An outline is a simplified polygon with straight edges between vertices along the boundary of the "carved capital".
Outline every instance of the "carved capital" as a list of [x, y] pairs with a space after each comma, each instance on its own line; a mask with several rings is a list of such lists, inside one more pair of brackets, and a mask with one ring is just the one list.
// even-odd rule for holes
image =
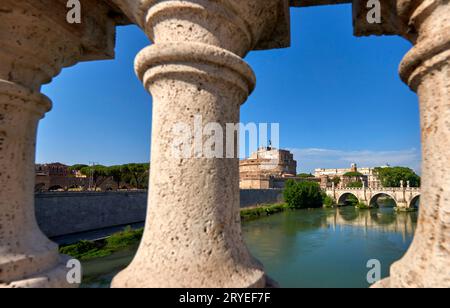
[[39, 91], [43, 83], [48, 83], [65, 67], [73, 65], [80, 61], [109, 58], [113, 57], [115, 19], [109, 16], [110, 7], [102, 1], [91, 0], [83, 2], [81, 15], [82, 19], [81, 24], [69, 24], [67, 20], [67, 1], [59, 0], [19, 1], [11, 0], [2, 0], [0, 11], [0, 191], [0, 288], [7, 287], [15, 288], [32, 287], [70, 287], [67, 281], [66, 257], [59, 255], [57, 245], [53, 243], [42, 233], [37, 224], [34, 213], [35, 149], [38, 122], [51, 107], [51, 101]]
[[109, 17], [110, 7], [100, 1], [83, 1], [81, 14], [82, 18], [81, 24], [69, 24], [66, 19], [67, 13], [66, 1], [58, 0], [25, 1], [3, 0], [0, 15], [0, 55], [2, 62], [0, 69], [0, 79], [18, 83], [38, 91], [41, 85], [50, 82], [53, 77], [59, 74], [62, 68], [70, 66], [82, 61], [114, 58], [115, 32], [115, 20]]
[[222, 0], [218, 1], [198, 0], [183, 1], [177, 0], [164, 1], [160, 0], [115, 0], [116, 4], [126, 13], [131, 20], [142, 28], [154, 43], [163, 43], [171, 41], [196, 42], [201, 42], [223, 48], [233, 52], [242, 57], [250, 50], [288, 47], [290, 43], [290, 33], [289, 0]]
[[400, 66], [400, 75], [404, 82], [408, 84], [412, 90], [416, 91], [425, 76], [441, 68], [449, 63], [450, 59], [450, 2], [446, 0], [426, 0], [422, 1], [408, 1], [409, 22], [409, 26], [417, 35], [413, 47], [404, 58]]

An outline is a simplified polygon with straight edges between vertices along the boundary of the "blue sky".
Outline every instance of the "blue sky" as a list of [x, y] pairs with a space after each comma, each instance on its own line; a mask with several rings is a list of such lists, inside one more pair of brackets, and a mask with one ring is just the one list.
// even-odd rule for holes
[[[409, 166], [419, 171], [420, 165], [420, 134], [417, 96], [400, 80], [397, 72], [400, 61], [411, 47], [410, 43], [399, 37], [379, 37], [357, 38], [352, 35], [351, 5], [292, 9], [292, 47], [287, 49], [251, 52], [246, 59], [255, 71], [258, 79], [257, 88], [242, 109], [242, 123], [280, 123], [281, 147], [293, 150], [299, 165], [299, 172], [310, 171], [316, 168], [348, 167], [353, 161], [362, 166], [375, 166], [387, 164]], [[134, 74], [133, 65], [135, 55], [150, 43], [143, 33], [134, 26], [118, 28], [115, 60], [84, 63], [66, 69], [49, 85], [44, 86], [43, 92], [53, 100], [54, 108], [40, 124], [38, 136], [37, 162], [62, 162], [67, 164], [97, 162], [107, 165], [131, 162], [144, 162], [149, 160], [151, 124], [151, 98]]]

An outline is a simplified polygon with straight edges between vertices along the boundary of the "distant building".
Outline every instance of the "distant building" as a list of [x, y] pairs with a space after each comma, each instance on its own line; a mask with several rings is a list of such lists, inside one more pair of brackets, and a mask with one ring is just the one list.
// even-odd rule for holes
[[[90, 184], [89, 181], [90, 179], [78, 171], [71, 171], [69, 166], [59, 163], [52, 163], [48, 164], [35, 164], [35, 170], [36, 174], [35, 181], [35, 192], [54, 191], [63, 191], [71, 189], [80, 190], [87, 190]], [[108, 179], [101, 185], [100, 189], [105, 190], [111, 189], [116, 186], [112, 179]]]
[[[366, 187], [373, 188], [378, 188], [382, 187], [381, 182], [375, 172], [375, 168], [358, 168], [356, 164], [352, 164], [350, 168], [336, 169], [316, 169], [314, 175], [315, 177], [320, 179], [322, 188], [331, 187], [334, 179], [339, 179], [339, 183], [336, 187], [345, 187], [351, 182], [363, 182]], [[343, 176], [349, 173], [360, 173], [362, 176]]]
[[[284, 188], [286, 180], [291, 179], [301, 181], [308, 180], [304, 178], [297, 178], [297, 162], [295, 161], [292, 153], [286, 150], [277, 149], [270, 147], [264, 147], [255, 152], [247, 159], [240, 161], [240, 189], [267, 189]], [[311, 178], [312, 181], [318, 181], [317, 179]]]
[[53, 163], [49, 164], [36, 164], [35, 166], [36, 174], [52, 176], [60, 176], [64, 177], [69, 175], [69, 166], [59, 163]]

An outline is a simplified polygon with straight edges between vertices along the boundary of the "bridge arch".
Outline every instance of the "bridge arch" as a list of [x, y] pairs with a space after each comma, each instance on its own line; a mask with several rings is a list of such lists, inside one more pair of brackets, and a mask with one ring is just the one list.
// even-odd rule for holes
[[376, 205], [377, 199], [383, 196], [386, 196], [393, 200], [395, 204], [394, 203], [394, 207], [397, 207], [398, 205], [398, 203], [394, 195], [391, 194], [387, 192], [379, 192], [381, 193], [377, 193], [372, 196], [369, 201], [369, 206], [371, 206]]
[[340, 205], [346, 205], [348, 204], [348, 200], [349, 198], [353, 198], [358, 202], [360, 202], [360, 200], [356, 194], [352, 192], [345, 192], [341, 194], [340, 194], [337, 199], [337, 204]]
[[419, 208], [420, 204], [420, 202], [421, 194], [418, 194], [414, 196], [411, 200], [408, 205], [409, 208]]

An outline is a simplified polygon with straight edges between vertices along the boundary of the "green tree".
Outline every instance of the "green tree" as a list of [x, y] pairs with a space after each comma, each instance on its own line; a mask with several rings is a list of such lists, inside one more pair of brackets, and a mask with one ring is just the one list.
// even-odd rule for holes
[[70, 166], [68, 169], [69, 173], [69, 177], [73, 177], [75, 172], [82, 171], [80, 170], [86, 167], [88, 167], [88, 165], [82, 164], [75, 164], [77, 165]]
[[129, 184], [132, 185], [138, 189], [143, 189], [148, 187], [148, 181], [150, 166], [148, 163], [137, 164], [133, 163], [134, 164], [128, 164], [123, 166], [123, 169], [125, 174], [124, 176]]
[[347, 177], [359, 177], [357, 178], [364, 176], [362, 173], [358, 172], [348, 172], [346, 173], [342, 176]]
[[284, 197], [286, 202], [290, 208], [302, 209], [303, 208], [318, 208], [323, 206], [323, 196], [322, 192], [318, 183], [312, 182], [297, 182], [293, 180], [287, 180], [284, 192]]
[[114, 181], [117, 185], [117, 189], [120, 189], [120, 186], [125, 176], [125, 170], [124, 166], [120, 165], [116, 165], [118, 166], [111, 166], [110, 168], [109, 166], [107, 171], [109, 176], [113, 178]]
[[74, 165], [70, 167], [69, 168], [70, 171], [79, 171], [84, 168], [87, 167], [88, 167], [88, 165], [82, 164], [77, 164], [75, 165]]
[[340, 177], [336, 176], [332, 179], [332, 182], [336, 185], [334, 186], [338, 186], [339, 185], [341, 181]]
[[391, 167], [383, 168], [379, 167], [374, 170], [381, 182], [382, 186], [387, 187], [401, 187], [401, 181], [403, 180], [405, 186], [408, 180], [411, 187], [420, 187], [421, 178], [411, 169], [406, 167]]
[[109, 175], [108, 168], [104, 166], [100, 165], [96, 165], [94, 166], [86, 166], [80, 169], [79, 171], [88, 178], [92, 176], [94, 188], [95, 189], [100, 186], [108, 179]]

